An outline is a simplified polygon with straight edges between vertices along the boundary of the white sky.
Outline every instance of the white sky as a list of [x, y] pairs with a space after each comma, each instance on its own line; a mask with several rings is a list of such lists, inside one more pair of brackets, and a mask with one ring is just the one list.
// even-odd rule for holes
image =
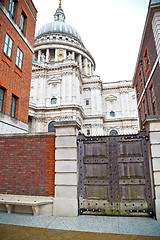
[[[95, 73], [100, 76], [102, 81], [106, 82], [124, 80], [132, 80], [138, 55], [139, 48], [149, 4], [149, 0], [78, 0], [62, 0], [62, 5], [66, 18], [66, 22], [72, 26], [77, 30], [81, 37], [85, 46], [90, 52], [94, 58], [96, 63], [96, 69]], [[38, 11], [36, 32], [46, 23], [54, 21], [54, 15], [59, 4], [59, 0], [32, 0], [34, 3]]]

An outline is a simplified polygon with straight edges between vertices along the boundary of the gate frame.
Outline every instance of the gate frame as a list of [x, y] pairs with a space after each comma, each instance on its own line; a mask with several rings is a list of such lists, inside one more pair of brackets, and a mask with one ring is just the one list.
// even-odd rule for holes
[[[147, 187], [148, 190], [148, 183], [150, 186], [150, 191], [151, 197], [150, 204], [152, 204], [152, 209], [140, 210], [138, 211], [132, 210], [134, 211], [130, 210], [131, 216], [133, 212], [139, 213], [138, 212], [150, 214], [151, 216], [155, 216], [154, 214], [154, 210], [151, 210], [155, 208], [153, 199], [154, 199], [153, 181], [152, 174], [152, 167], [150, 163], [150, 156], [149, 152], [150, 148], [150, 144], [147, 144], [149, 149], [148, 150], [148, 161], [147, 165], [149, 165], [148, 167], [150, 178], [150, 182], [149, 184], [148, 182], [149, 179], [145, 180], [145, 188]], [[77, 138], [80, 138], [76, 141], [81, 142], [85, 141], [84, 142], [97, 140], [98, 142], [98, 138], [101, 138], [106, 137], [110, 138], [112, 136], [99, 136], [89, 137], [82, 134]], [[123, 137], [123, 141], [126, 139], [137, 139], [146, 138], [147, 141], [148, 139], [148, 138], [145, 133], [146, 132], [142, 132], [137, 135], [124, 135], [120, 136], [120, 135], [117, 137]], [[85, 208], [87, 211], [91, 212], [92, 209], [87, 209], [89, 208], [86, 204], [86, 209], [85, 206], [86, 202], [83, 206], [82, 201], [83, 199], [81, 195], [83, 191], [82, 188], [84, 188], [84, 184], [82, 183], [83, 184], [79, 185], [79, 197], [81, 196], [82, 212], [81, 209], [81, 207], [79, 211], [81, 213], [85, 212]], [[143, 156], [144, 160], [142, 161], [145, 161], [146, 157], [146, 150], [143, 151]], [[83, 157], [79, 155], [79, 160], [82, 161]], [[96, 209], [96, 206], [94, 210], [93, 208], [93, 212], [97, 210], [100, 211], [100, 209]], [[83, 169], [83, 164], [81, 164], [81, 168]], [[108, 161], [110, 157], [111, 156], [108, 156]], [[148, 199], [146, 199], [146, 202], [148, 202]], [[83, 152], [83, 150], [81, 153], [82, 156]], [[82, 179], [78, 180], [81, 181], [82, 181]], [[144, 146], [145, 144], [143, 140]], [[82, 171], [81, 174], [82, 175], [83, 175]], [[116, 137], [115, 135], [113, 138]], [[81, 145], [80, 148], [82, 147], [83, 148]], [[144, 147], [141, 148], [144, 149]], [[106, 143], [107, 145], [107, 140]], [[144, 162], [143, 165], [144, 167]], [[85, 197], [84, 200], [86, 199]], [[117, 156], [118, 158], [118, 155]], [[145, 167], [146, 169], [146, 166]], [[145, 172], [144, 173], [145, 175]], [[81, 188], [81, 191], [80, 190]], [[133, 201], [134, 203], [134, 200]], [[94, 206], [94, 203], [93, 204]], [[148, 206], [149, 208], [149, 205]]]

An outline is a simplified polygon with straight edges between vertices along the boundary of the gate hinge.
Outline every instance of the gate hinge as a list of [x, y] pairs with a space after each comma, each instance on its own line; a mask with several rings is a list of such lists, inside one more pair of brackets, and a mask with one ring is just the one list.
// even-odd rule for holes
[[78, 138], [77, 143], [81, 142], [94, 141], [99, 141], [99, 139], [97, 138], [89, 138], [87, 139], [79, 139]]
[[82, 215], [84, 211], [85, 212], [101, 212], [101, 209], [90, 209], [86, 208], [88, 209], [84, 208], [78, 208], [78, 215]]
[[125, 136], [124, 139], [144, 139], [149, 140], [149, 137], [147, 136]]
[[148, 213], [151, 217], [155, 218], [155, 214], [154, 210], [129, 210], [129, 212], [134, 213]]

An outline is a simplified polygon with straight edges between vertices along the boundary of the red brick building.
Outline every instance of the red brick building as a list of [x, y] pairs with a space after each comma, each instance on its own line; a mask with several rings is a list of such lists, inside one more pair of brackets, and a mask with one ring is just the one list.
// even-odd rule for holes
[[160, 0], [151, 0], [149, 4], [147, 16], [144, 29], [141, 43], [138, 57], [134, 76], [133, 80], [133, 84], [136, 89], [138, 109], [139, 113], [140, 127], [142, 130], [144, 127], [144, 123], [146, 119], [152, 117], [150, 116], [154, 116], [157, 118], [160, 113], [160, 65], [159, 67], [160, 61], [160, 24], [159, 26], [160, 18]]
[[37, 11], [32, 1], [33, 0], [0, 0], [0, 134], [7, 133], [23, 133], [28, 131], [28, 111], [30, 91], [30, 83], [31, 79], [32, 63], [34, 40], [36, 19]]

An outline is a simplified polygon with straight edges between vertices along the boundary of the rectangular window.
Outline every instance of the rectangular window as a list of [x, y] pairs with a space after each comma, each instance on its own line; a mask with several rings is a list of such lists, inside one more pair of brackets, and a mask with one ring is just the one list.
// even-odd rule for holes
[[25, 23], [25, 21], [26, 17], [24, 13], [22, 12], [21, 16], [20, 27], [21, 32], [24, 33]]
[[13, 41], [11, 37], [6, 33], [5, 41], [4, 48], [4, 52], [10, 59], [12, 54]]
[[152, 85], [151, 84], [150, 91], [151, 99], [151, 103], [152, 107], [153, 115], [156, 115], [156, 107], [155, 100], [154, 93]]
[[16, 108], [17, 98], [13, 95], [12, 94], [11, 107], [10, 116], [14, 118], [15, 118]]
[[139, 80], [141, 86], [143, 83], [142, 73], [140, 69], [139, 74]]
[[147, 115], [146, 110], [146, 101], [144, 99], [143, 104], [143, 108], [145, 119]]
[[147, 70], [149, 66], [150, 63], [149, 60], [148, 50], [146, 49], [144, 53], [145, 69]]
[[3, 112], [3, 107], [4, 97], [4, 93], [5, 93], [4, 89], [0, 88], [0, 112]]
[[89, 105], [89, 100], [86, 100], [86, 105]]
[[15, 14], [15, 10], [16, 4], [15, 0], [10, 0], [9, 13], [12, 19], [14, 19]]
[[22, 68], [23, 56], [23, 52], [18, 48], [17, 49], [17, 53], [16, 60], [16, 64], [21, 70]]

